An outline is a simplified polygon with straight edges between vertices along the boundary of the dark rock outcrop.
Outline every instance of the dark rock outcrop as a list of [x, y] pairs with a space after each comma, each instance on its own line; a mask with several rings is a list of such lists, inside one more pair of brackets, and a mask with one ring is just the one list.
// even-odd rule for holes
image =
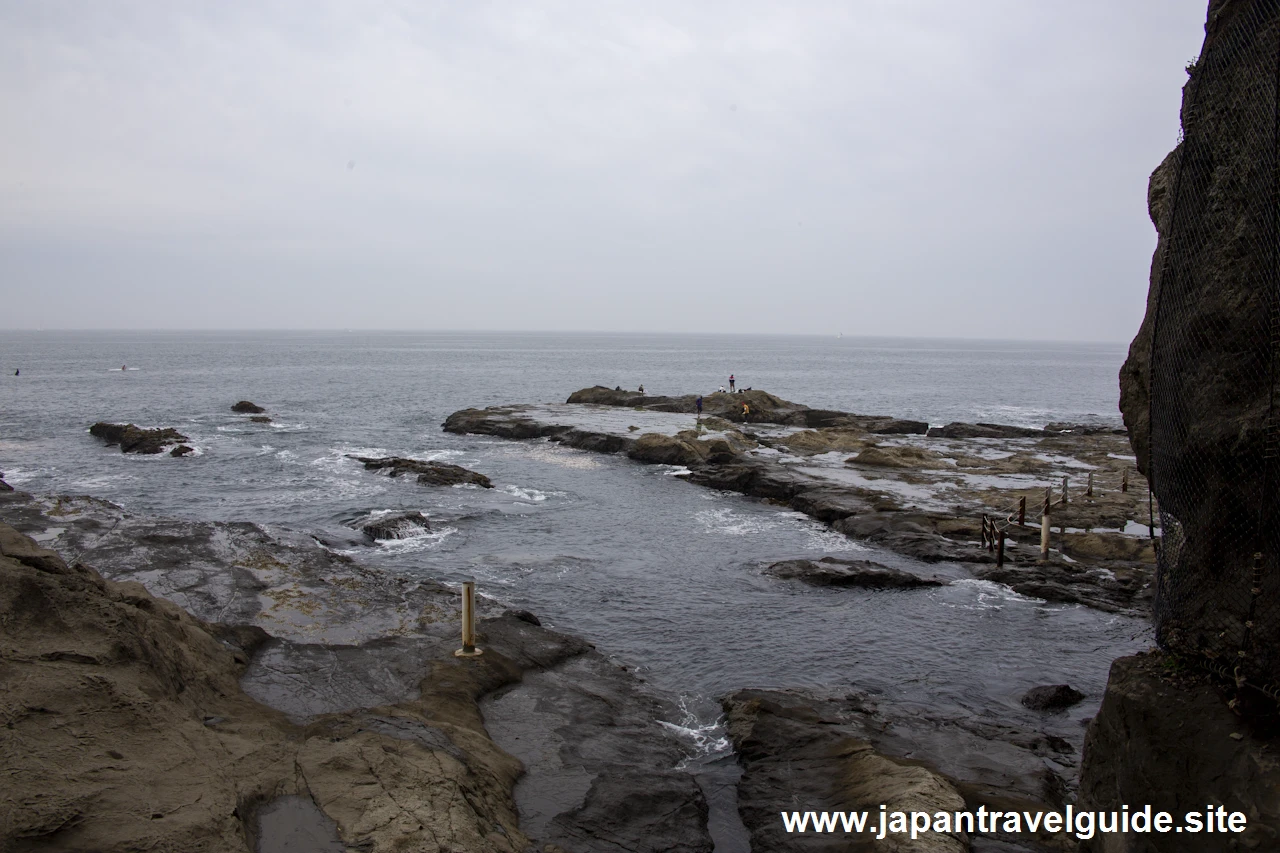
[[1063, 710], [1079, 703], [1085, 698], [1084, 694], [1065, 684], [1043, 685], [1029, 689], [1019, 700], [1023, 706], [1033, 710], [1042, 711], [1054, 711]]
[[1188, 812], [1203, 814], [1207, 803], [1246, 815], [1247, 827], [1244, 833], [1201, 832], [1194, 835], [1152, 833], [1097, 836], [1081, 845], [1086, 853], [1226, 853], [1234, 851], [1278, 849], [1280, 840], [1280, 740], [1254, 729], [1228, 709], [1219, 690], [1200, 673], [1186, 669], [1184, 663], [1163, 653], [1120, 658], [1113, 663], [1101, 708], [1092, 720], [1086, 736], [1079, 788], [1079, 808], [1118, 811], [1125, 805], [1150, 804], [1153, 810], [1170, 812], [1177, 826]]
[[[795, 811], [864, 810], [870, 813], [869, 824], [879, 822], [879, 809], [936, 812], [987, 809], [1039, 811], [1062, 804], [1064, 787], [1060, 772], [1073, 763], [1071, 746], [1060, 738], [970, 719], [934, 718], [902, 708], [887, 710], [859, 693], [825, 697], [805, 690], [741, 690], [721, 699], [743, 774], [738, 787], [739, 809], [755, 850], [785, 850], [947, 853], [970, 850], [971, 835], [926, 832], [914, 841], [900, 836], [876, 841], [874, 826], [859, 833], [786, 833], [779, 813]], [[976, 850], [1029, 851], [1068, 850], [1060, 836], [989, 832]]]
[[233, 405], [231, 409], [233, 412], [245, 414], [259, 414], [264, 413], [266, 409], [256, 404], [246, 400], [242, 400]]
[[939, 437], [956, 439], [975, 438], [1002, 438], [1041, 437], [1045, 436], [1045, 431], [1040, 429], [1033, 429], [1008, 425], [985, 423], [970, 424], [959, 422], [953, 422], [945, 426], [929, 429], [927, 433], [929, 437]]
[[169, 454], [174, 457], [184, 457], [194, 452], [194, 448], [184, 444], [180, 444], [172, 449]]
[[13, 487], [4, 481], [4, 476], [3, 472], [0, 472], [0, 492], [10, 492], [14, 490]]
[[783, 579], [797, 579], [816, 586], [858, 587], [877, 589], [899, 589], [938, 586], [944, 585], [945, 581], [935, 578], [927, 578], [867, 561], [842, 559], [828, 556], [817, 560], [799, 559], [776, 562], [766, 568], [764, 573]]
[[405, 539], [432, 530], [427, 516], [419, 512], [415, 511], [385, 516], [361, 525], [360, 530], [369, 538], [376, 541]]
[[[1151, 175], [1147, 205], [1159, 239], [1152, 260], [1146, 313], [1120, 373], [1120, 407], [1142, 472], [1148, 475], [1166, 530], [1158, 584], [1157, 639], [1166, 649], [1238, 660], [1246, 677], [1263, 684], [1280, 676], [1280, 457], [1276, 453], [1275, 381], [1276, 245], [1279, 241], [1274, 178], [1277, 160], [1275, 67], [1280, 38], [1280, 9], [1259, 0], [1213, 0], [1209, 8], [1204, 45], [1183, 91], [1180, 144]], [[1253, 554], [1261, 554], [1260, 583], [1254, 584]]]
[[351, 457], [363, 463], [368, 470], [386, 470], [390, 476], [397, 477], [407, 474], [417, 474], [417, 483], [446, 486], [473, 484], [485, 488], [494, 488], [491, 480], [486, 476], [460, 466], [444, 463], [395, 457], [376, 458], [362, 457]]
[[99, 422], [90, 427], [90, 434], [106, 441], [108, 446], [118, 445], [124, 453], [158, 454], [164, 451], [166, 447], [188, 441], [188, 437], [171, 428], [144, 429], [132, 424], [115, 424]]

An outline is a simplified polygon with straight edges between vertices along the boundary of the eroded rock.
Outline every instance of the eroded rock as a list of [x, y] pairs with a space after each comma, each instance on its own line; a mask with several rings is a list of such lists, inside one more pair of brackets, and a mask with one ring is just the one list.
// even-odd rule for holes
[[447, 486], [473, 484], [485, 488], [494, 488], [491, 480], [486, 476], [459, 466], [445, 463], [396, 457], [374, 458], [352, 456], [358, 461], [362, 462], [367, 470], [386, 470], [391, 477], [398, 477], [409, 473], [417, 475], [417, 483]]
[[90, 434], [106, 441], [108, 446], [119, 446], [123, 453], [159, 454], [168, 447], [189, 440], [187, 436], [183, 435], [173, 428], [162, 428], [144, 429], [132, 424], [113, 424], [99, 421], [89, 428]]

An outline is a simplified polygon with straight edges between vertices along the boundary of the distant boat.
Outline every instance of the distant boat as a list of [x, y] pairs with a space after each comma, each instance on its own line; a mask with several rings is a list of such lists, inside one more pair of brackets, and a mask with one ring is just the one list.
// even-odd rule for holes
[[837, 333], [837, 338], [841, 338], [843, 337], [842, 333]]

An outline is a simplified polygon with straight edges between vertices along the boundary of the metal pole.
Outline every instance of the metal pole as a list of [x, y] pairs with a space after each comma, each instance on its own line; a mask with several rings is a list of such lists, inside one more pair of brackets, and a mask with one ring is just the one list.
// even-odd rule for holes
[[1041, 527], [1041, 561], [1048, 561], [1050, 538], [1050, 518], [1051, 490], [1046, 488], [1042, 512]]
[[462, 590], [462, 648], [455, 651], [455, 656], [464, 657], [473, 657], [481, 655], [483, 651], [475, 647], [474, 615], [475, 611], [475, 584], [474, 580], [463, 581]]
[[1005, 539], [1003, 531], [998, 531], [998, 536], [996, 550], [996, 568], [1002, 568], [1004, 563], [1004, 557]]
[[1063, 475], [1062, 482], [1062, 502], [1065, 506], [1069, 502], [1068, 489], [1068, 477]]
[[1018, 511], [1019, 515], [1019, 520], [1018, 522], [1019, 526], [1025, 526], [1026, 508], [1026, 497], [1024, 496], [1019, 499], [1019, 507]]
[[1093, 497], [1094, 495], [1093, 489], [1094, 479], [1094, 473], [1089, 471], [1088, 476], [1086, 494], [1087, 497]]

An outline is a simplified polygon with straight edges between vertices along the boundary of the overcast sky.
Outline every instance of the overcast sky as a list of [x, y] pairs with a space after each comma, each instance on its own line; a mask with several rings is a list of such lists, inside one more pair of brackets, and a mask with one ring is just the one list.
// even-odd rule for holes
[[1155, 236], [1145, 205], [1146, 178], [1177, 140], [1180, 91], [1203, 37], [1206, 0], [941, 0], [550, 2], [403, 2], [114, 3], [0, 0], [0, 328], [373, 328], [767, 332], [1128, 341], [1141, 321]]

